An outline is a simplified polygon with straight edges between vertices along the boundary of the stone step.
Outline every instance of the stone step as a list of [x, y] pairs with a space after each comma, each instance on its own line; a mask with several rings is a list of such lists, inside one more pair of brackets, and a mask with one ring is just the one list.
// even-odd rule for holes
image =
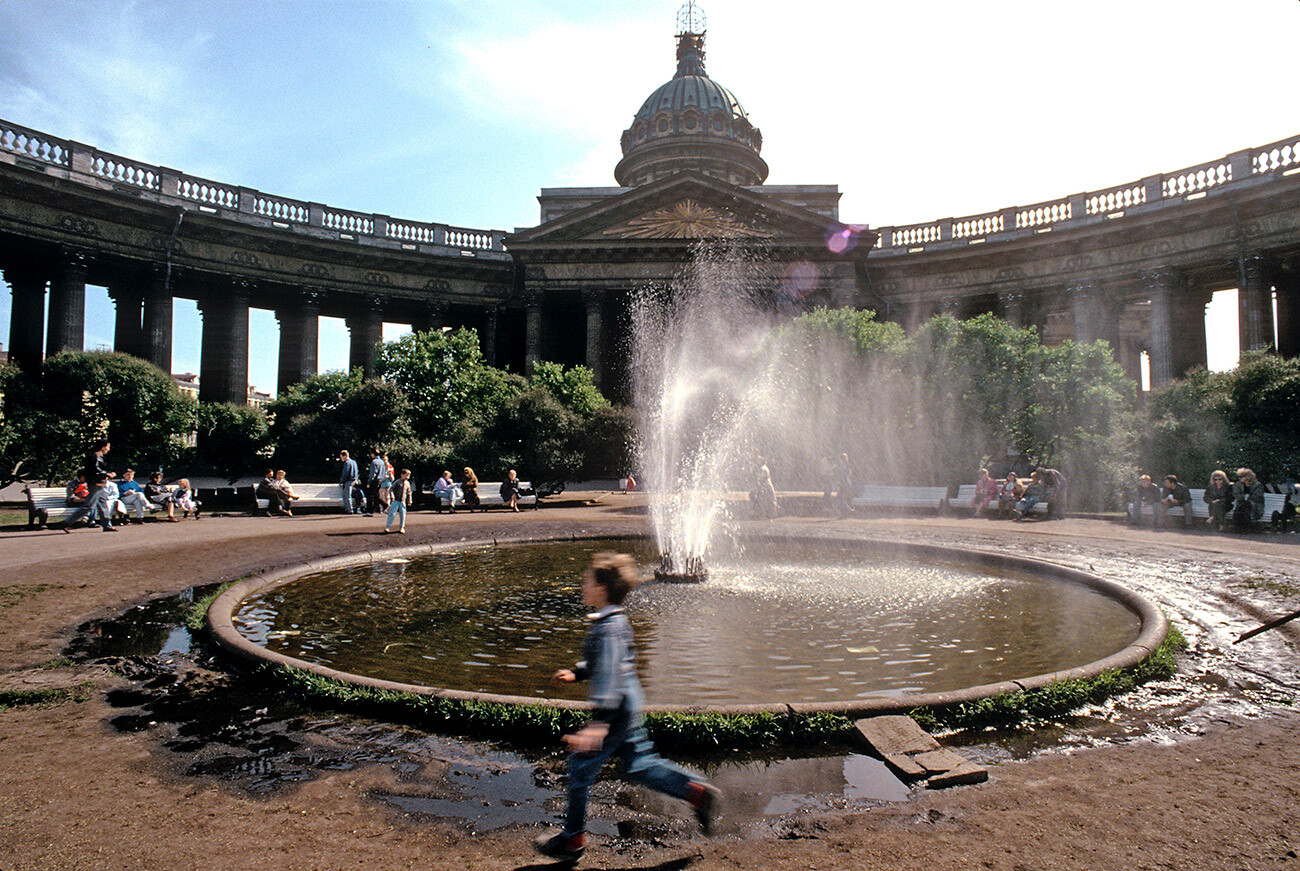
[[986, 769], [943, 747], [911, 718], [901, 715], [865, 718], [855, 722], [855, 729], [861, 741], [872, 751], [881, 757], [892, 770], [904, 781], [926, 780], [927, 789], [984, 782], [989, 778]]

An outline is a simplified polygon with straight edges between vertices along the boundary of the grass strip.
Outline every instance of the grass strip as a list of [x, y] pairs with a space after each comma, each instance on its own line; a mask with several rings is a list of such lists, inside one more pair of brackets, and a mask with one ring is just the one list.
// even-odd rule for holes
[[919, 707], [909, 713], [927, 732], [944, 728], [957, 730], [1013, 727], [1029, 723], [1043, 722], [1066, 715], [1089, 704], [1096, 704], [1131, 691], [1146, 681], [1169, 678], [1176, 672], [1176, 654], [1188, 646], [1181, 632], [1171, 624], [1165, 639], [1150, 655], [1133, 668], [1108, 670], [1094, 677], [1059, 681], [1040, 689], [1004, 693], [976, 701], [945, 708]]
[[222, 593], [235, 584], [243, 580], [242, 578], [220, 584], [212, 591], [201, 598], [196, 600], [190, 605], [185, 614], [184, 625], [192, 633], [198, 633], [206, 628], [206, 614], [213, 601]]
[[0, 689], [0, 710], [28, 706], [46, 706], [70, 701], [75, 702], [82, 702], [90, 698], [94, 685], [91, 680], [73, 687], [63, 688], [52, 688], [28, 690]]
[[[532, 744], [549, 743], [580, 727], [587, 718], [585, 711], [556, 708], [548, 705], [506, 705], [470, 700], [454, 700], [358, 687], [284, 666], [264, 666], [258, 673], [304, 701], [379, 718], [411, 722], [432, 730]], [[1152, 654], [1132, 669], [1107, 671], [1093, 678], [1062, 681], [1038, 690], [1013, 692], [945, 709], [915, 708], [910, 713], [926, 730], [1007, 727], [1048, 720], [1126, 692], [1147, 681], [1169, 677], [1176, 670], [1176, 653], [1187, 646], [1184, 637], [1172, 625], [1167, 638]], [[646, 727], [654, 741], [664, 749], [694, 751], [722, 748], [741, 749], [826, 745], [850, 741], [853, 722], [845, 716], [827, 713], [726, 715], [697, 712], [646, 715]]]

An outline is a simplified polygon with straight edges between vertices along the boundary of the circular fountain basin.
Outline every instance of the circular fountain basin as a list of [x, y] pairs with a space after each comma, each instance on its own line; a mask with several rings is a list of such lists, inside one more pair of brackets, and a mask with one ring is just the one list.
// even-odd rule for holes
[[[714, 555], [709, 583], [698, 585], [645, 583], [626, 602], [639, 644], [639, 666], [651, 710], [691, 709], [731, 712], [822, 710], [862, 715], [959, 702], [1136, 664], [1163, 640], [1167, 625], [1158, 610], [1135, 593], [1085, 573], [1026, 558], [889, 542], [775, 538], [747, 540], [743, 554]], [[583, 687], [549, 687], [549, 675], [579, 659], [588, 618], [579, 602], [579, 578], [594, 550], [615, 549], [634, 551], [649, 575], [655, 561], [650, 543], [639, 539], [593, 539], [482, 545], [427, 546], [328, 560], [242, 582], [214, 601], [208, 617], [221, 646], [245, 656], [292, 666], [364, 686], [510, 703], [581, 704]]]

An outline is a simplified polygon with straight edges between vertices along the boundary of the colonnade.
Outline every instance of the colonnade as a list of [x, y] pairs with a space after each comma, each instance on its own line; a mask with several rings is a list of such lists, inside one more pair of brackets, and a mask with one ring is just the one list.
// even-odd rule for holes
[[[535, 292], [516, 298], [467, 301], [352, 292], [321, 286], [265, 286], [246, 278], [168, 269], [167, 265], [101, 261], [93, 251], [65, 249], [48, 258], [0, 258], [0, 271], [13, 292], [8, 351], [12, 360], [28, 370], [39, 370], [45, 356], [85, 349], [87, 284], [105, 286], [115, 309], [113, 349], [147, 360], [170, 374], [172, 366], [174, 298], [195, 299], [201, 320], [199, 385], [202, 401], [246, 402], [249, 344], [273, 338], [250, 334], [250, 309], [271, 310], [278, 324], [278, 391], [317, 374], [321, 316], [343, 318], [349, 335], [348, 365], [374, 376], [377, 345], [383, 340], [383, 323], [408, 323], [418, 331], [454, 326], [475, 327], [486, 363], [530, 371], [539, 360], [546, 359], [544, 338], [556, 325], [552, 294]], [[604, 379], [606, 334], [605, 296], [598, 291], [581, 292], [586, 337], [581, 360], [594, 371], [598, 384]], [[48, 330], [45, 325], [48, 294]]]
[[[918, 298], [905, 307], [900, 320], [909, 331], [937, 312], [962, 318], [990, 310], [1017, 327], [1036, 326], [1044, 340], [1052, 344], [1069, 338], [1083, 343], [1103, 339], [1109, 342], [1128, 376], [1140, 382], [1142, 353], [1149, 357], [1151, 386], [1164, 384], [1207, 362], [1206, 308], [1215, 291], [1238, 288], [1238, 343], [1242, 352], [1272, 348], [1284, 356], [1300, 355], [1300, 327], [1294, 317], [1300, 302], [1300, 277], [1290, 262], [1260, 254], [1245, 255], [1226, 275], [1221, 264], [1193, 267], [1158, 266], [1120, 279], [1091, 279], [1086, 276], [1054, 287], [1008, 289], [984, 294], [967, 288], [940, 298]], [[1277, 308], [1275, 345], [1274, 300]]]

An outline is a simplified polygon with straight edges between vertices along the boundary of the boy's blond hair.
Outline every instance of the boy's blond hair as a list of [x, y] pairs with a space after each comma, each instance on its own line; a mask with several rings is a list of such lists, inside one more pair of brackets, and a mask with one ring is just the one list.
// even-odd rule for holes
[[629, 554], [605, 551], [593, 554], [591, 568], [594, 581], [605, 588], [607, 601], [611, 604], [621, 604], [640, 580], [636, 562]]

